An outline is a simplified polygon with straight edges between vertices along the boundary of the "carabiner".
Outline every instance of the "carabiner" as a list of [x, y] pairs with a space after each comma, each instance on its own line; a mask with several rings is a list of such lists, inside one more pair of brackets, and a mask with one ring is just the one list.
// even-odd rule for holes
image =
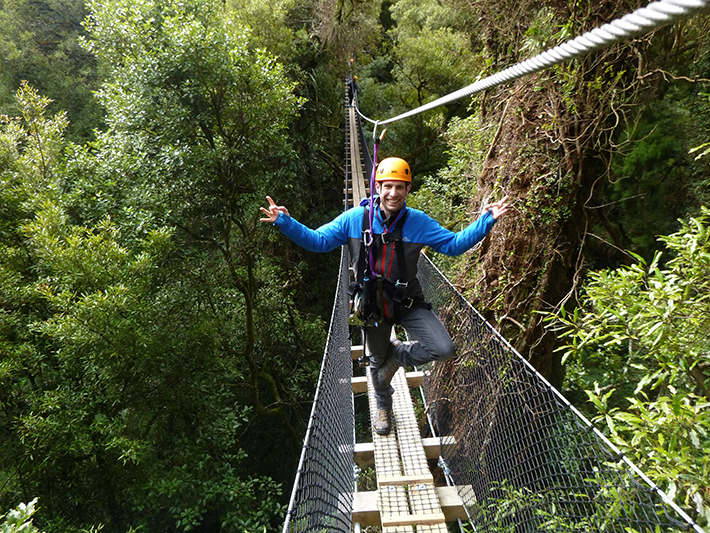
[[366, 248], [368, 248], [372, 245], [373, 241], [372, 231], [369, 229], [367, 229], [363, 231], [363, 243]]
[[374, 122], [373, 135], [373, 140], [374, 144], [378, 144], [382, 141], [387, 130], [386, 128], [383, 130], [378, 139], [377, 136], [377, 129], [379, 122], [380, 121], [376, 121]]

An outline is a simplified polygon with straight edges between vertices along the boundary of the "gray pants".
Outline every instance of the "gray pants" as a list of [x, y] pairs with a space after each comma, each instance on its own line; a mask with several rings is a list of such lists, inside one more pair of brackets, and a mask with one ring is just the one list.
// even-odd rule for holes
[[[394, 356], [396, 361], [402, 366], [417, 366], [434, 361], [446, 361], [454, 356], [455, 348], [452, 340], [448, 332], [436, 315], [430, 310], [422, 308], [412, 308], [400, 317], [398, 323], [402, 325], [407, 332], [411, 343], [401, 344], [395, 348], [390, 341], [392, 326], [383, 322], [377, 326], [366, 328], [366, 338], [368, 347], [371, 353], [371, 364], [373, 371], [379, 368], [388, 356]], [[375, 391], [378, 409], [390, 409], [392, 404], [392, 396], [394, 389], [390, 386], [384, 389]]]

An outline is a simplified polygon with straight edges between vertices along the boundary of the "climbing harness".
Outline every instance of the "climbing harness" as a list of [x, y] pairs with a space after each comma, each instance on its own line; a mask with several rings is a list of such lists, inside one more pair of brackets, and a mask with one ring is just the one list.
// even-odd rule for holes
[[[370, 327], [385, 321], [392, 321], [397, 317], [394, 312], [388, 313], [384, 297], [385, 293], [397, 304], [409, 308], [413, 307], [412, 299], [404, 300], [404, 295], [408, 286], [407, 268], [402, 244], [402, 228], [406, 220], [406, 211], [403, 210], [393, 224], [393, 229], [380, 234], [374, 233], [369, 225], [369, 209], [365, 208], [363, 219], [363, 242], [358, 259], [356, 271], [356, 280], [351, 283], [349, 293], [353, 299], [353, 307], [350, 319], [350, 324]], [[398, 278], [395, 283], [390, 282], [384, 274], [388, 244], [393, 247], [397, 262]], [[369, 257], [374, 248], [382, 243], [383, 257], [381, 265], [382, 273], [377, 272], [372, 267], [374, 263], [369, 263]]]

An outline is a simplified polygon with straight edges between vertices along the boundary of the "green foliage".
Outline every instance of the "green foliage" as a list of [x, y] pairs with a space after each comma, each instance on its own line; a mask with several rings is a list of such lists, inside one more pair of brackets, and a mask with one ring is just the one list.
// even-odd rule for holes
[[690, 153], [694, 153], [699, 151], [702, 150], [702, 152], [697, 155], [695, 159], [700, 159], [710, 153], [710, 143], [704, 143], [702, 144], [693, 148], [688, 152]]
[[280, 62], [287, 68], [294, 65], [293, 58], [298, 49], [294, 45], [294, 41], [297, 37], [289, 24], [288, 14], [295, 6], [297, 0], [273, 0], [266, 2], [259, 0], [230, 0], [227, 4], [230, 18], [241, 27], [245, 27], [250, 29], [252, 45], [270, 52], [273, 56], [278, 57]]
[[617, 246], [630, 249], [648, 259], [652, 256], [657, 235], [667, 235], [678, 230], [677, 219], [695, 214], [698, 206], [707, 201], [707, 167], [689, 155], [691, 148], [702, 141], [708, 124], [707, 102], [697, 96], [690, 88], [675, 85], [664, 97], [644, 105], [622, 135], [611, 162], [611, 180], [604, 190], [606, 216], [615, 229], [614, 242]]
[[[418, 106], [471, 83], [482, 68], [482, 59], [471, 50], [470, 36], [464, 32], [466, 12], [431, 0], [401, 0], [392, 4], [388, 11], [394, 24], [387, 29], [380, 54], [358, 66], [359, 84], [361, 88], [360, 107], [365, 115], [379, 119], [388, 118]], [[383, 156], [396, 155], [405, 158], [413, 168], [415, 182], [421, 176], [434, 173], [445, 164], [444, 145], [440, 137], [452, 117], [465, 112], [460, 102], [430, 113], [390, 125], [382, 147]]]
[[312, 398], [311, 386], [323, 344], [321, 321], [299, 314], [293, 303], [286, 276], [277, 260], [264, 255], [273, 245], [257, 219], [264, 194], [292, 190], [293, 153], [285, 133], [300, 104], [274, 57], [251, 46], [248, 31], [226, 16], [220, 3], [118, 2], [92, 5], [91, 36], [84, 44], [113, 69], [100, 95], [110, 128], [89, 145], [64, 147], [65, 117], [46, 118], [47, 100], [25, 86], [18, 94], [23, 120], [5, 120], [0, 131], [0, 211], [4, 215], [0, 233], [0, 425], [2, 504], [28, 493], [41, 495], [43, 520], [49, 531], [75, 531], [86, 528], [188, 531], [199, 526], [238, 532], [278, 527], [284, 511], [280, 482], [295, 469], [283, 468], [298, 456], [300, 402]]
[[[480, 511], [480, 519], [495, 533], [514, 533], [521, 523], [525, 523], [529, 527], [536, 531], [583, 533], [591, 531], [616, 531], [620, 523], [626, 523], [629, 516], [634, 516], [633, 501], [626, 492], [627, 488], [618, 485], [618, 477], [613, 484], [600, 477], [595, 483], [598, 492], [591, 497], [583, 491], [581, 493], [567, 492], [568, 488], [562, 490], [564, 497], [553, 487], [548, 487], [549, 491], [534, 492], [526, 487], [516, 488], [506, 481], [491, 483], [491, 497]], [[579, 514], [579, 508], [584, 508], [588, 514], [584, 517]], [[629, 490], [630, 495], [635, 495], [637, 491], [635, 487]], [[625, 527], [624, 531], [631, 533], [631, 529]]]
[[471, 69], [476, 66], [476, 59], [470, 49], [468, 35], [456, 29], [457, 11], [447, 6], [428, 0], [400, 0], [391, 7], [392, 17], [398, 24], [387, 32], [396, 44], [392, 58], [394, 80], [400, 91], [405, 91], [400, 97], [411, 95], [412, 99], [420, 104], [431, 94], [442, 95], [471, 82]]
[[[710, 142], [705, 142], [698, 146], [691, 148], [689, 151], [689, 153], [701, 152], [695, 156], [695, 160], [698, 160], [704, 157], [710, 153]], [[710, 100], [710, 94], [705, 93], [701, 93], [701, 97], [702, 96]]]
[[434, 2], [426, 0], [400, 0], [393, 3], [390, 9], [393, 20], [396, 21], [396, 31], [400, 36], [409, 37], [415, 37], [424, 27], [431, 30], [446, 29], [454, 27], [459, 14], [451, 7], [438, 2]]
[[526, 32], [524, 42], [521, 51], [526, 51], [531, 57], [557, 45], [571, 37], [571, 21], [565, 25], [560, 27], [555, 24], [555, 10], [548, 6], [543, 6], [537, 13], [531, 25]]
[[17, 508], [12, 510], [5, 514], [0, 516], [0, 533], [39, 533], [40, 530], [33, 525], [32, 520], [33, 515], [37, 512], [36, 504], [37, 497], [28, 504], [20, 503]]
[[424, 210], [443, 225], [453, 230], [458, 230], [470, 223], [469, 202], [476, 189], [483, 162], [492, 134], [491, 130], [482, 125], [477, 115], [466, 119], [453, 118], [449, 126], [446, 137], [451, 147], [449, 154], [449, 164], [435, 175], [422, 178], [422, 184], [408, 200], [409, 205]]
[[101, 125], [102, 113], [91, 93], [98, 88], [100, 78], [99, 69], [95, 59], [79, 46], [77, 38], [84, 33], [81, 24], [87, 13], [83, 0], [8, 0], [0, 3], [0, 114], [16, 115], [19, 109], [13, 95], [23, 81], [27, 82], [53, 101], [53, 111], [64, 110], [72, 121], [67, 132], [69, 140], [82, 141], [91, 138], [93, 129]]
[[[683, 223], [682, 231], [661, 239], [671, 255], [664, 265], [658, 252], [650, 263], [635, 255], [636, 263], [616, 270], [591, 273], [578, 309], [571, 314], [563, 312], [557, 320], [561, 338], [565, 340], [564, 359], [575, 364], [577, 386], [589, 387], [592, 380], [600, 382], [586, 392], [598, 415], [597, 421], [603, 422], [615, 444], [663, 489], [687, 508], [692, 509], [700, 522], [707, 524], [710, 517], [710, 463], [708, 459], [710, 448], [710, 390], [708, 383], [710, 360], [707, 347], [710, 343], [710, 232], [710, 210], [703, 208], [702, 215]], [[622, 389], [627, 402], [614, 393]]]
[[[476, 191], [481, 170], [493, 133], [491, 129], [482, 124], [479, 116], [475, 115], [464, 119], [454, 118], [450, 123], [445, 137], [450, 147], [448, 165], [440, 170], [436, 175], [426, 176], [421, 180], [421, 184], [415, 192], [408, 197], [408, 205], [423, 210], [445, 227], [453, 231], [459, 231], [470, 223], [475, 214], [471, 212], [470, 200]], [[436, 256], [436, 263], [449, 272], [455, 271], [457, 265], [465, 260], [460, 257]]]

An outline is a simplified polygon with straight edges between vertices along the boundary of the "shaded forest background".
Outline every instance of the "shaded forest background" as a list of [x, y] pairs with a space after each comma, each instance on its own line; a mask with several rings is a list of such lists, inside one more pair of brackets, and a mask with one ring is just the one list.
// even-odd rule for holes
[[[362, 112], [382, 120], [448, 93], [640, 7], [640, 2], [483, 1], [189, 0], [0, 0], [0, 450], [0, 513], [39, 497], [35, 524], [47, 531], [280, 531], [316, 383], [335, 286], [338, 254], [310, 255], [257, 221], [267, 193], [311, 228], [332, 219], [342, 208], [344, 79], [357, 75]], [[485, 201], [510, 195], [514, 208], [479, 248], [459, 258], [434, 258], [472, 303], [555, 385], [590, 415], [702, 524], [710, 519], [708, 377], [710, 370], [708, 308], [708, 164], [702, 153], [710, 135], [708, 16], [704, 15], [390, 126], [380, 156], [403, 156], [412, 166], [416, 190], [410, 202], [455, 231], [472, 221]]]

